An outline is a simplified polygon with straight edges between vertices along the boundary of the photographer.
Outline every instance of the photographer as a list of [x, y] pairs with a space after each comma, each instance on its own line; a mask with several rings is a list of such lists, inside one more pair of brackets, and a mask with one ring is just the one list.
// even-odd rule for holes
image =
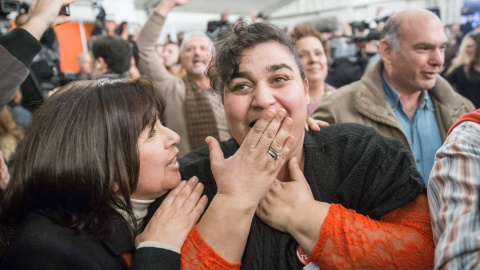
[[25, 80], [29, 72], [28, 67], [34, 57], [41, 49], [39, 41], [45, 31], [50, 27], [71, 21], [70, 17], [62, 15], [58, 15], [61, 7], [75, 2], [75, 0], [39, 0], [38, 2], [32, 3], [35, 7], [28, 21], [23, 25], [0, 37], [0, 61], [4, 64], [0, 66], [0, 73], [3, 74], [0, 84], [0, 109], [12, 99], [15, 93], [16, 88]]

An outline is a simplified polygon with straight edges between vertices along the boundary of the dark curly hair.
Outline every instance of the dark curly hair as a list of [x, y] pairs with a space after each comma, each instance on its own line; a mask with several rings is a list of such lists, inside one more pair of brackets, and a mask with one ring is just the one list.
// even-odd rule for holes
[[243, 53], [247, 50], [253, 48], [258, 45], [269, 42], [276, 42], [286, 47], [291, 54], [300, 72], [302, 80], [306, 79], [298, 57], [296, 54], [293, 39], [286, 34], [283, 30], [267, 22], [260, 22], [251, 24], [241, 21], [230, 27], [223, 30], [217, 34], [215, 41], [215, 55], [212, 59], [205, 75], [210, 79], [211, 88], [223, 98], [224, 88], [231, 78], [239, 72], [239, 65], [242, 60]]

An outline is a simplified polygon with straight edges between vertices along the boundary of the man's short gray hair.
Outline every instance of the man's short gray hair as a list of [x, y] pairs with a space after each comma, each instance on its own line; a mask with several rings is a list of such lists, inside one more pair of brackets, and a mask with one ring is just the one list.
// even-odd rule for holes
[[401, 25], [401, 20], [398, 18], [392, 17], [387, 20], [387, 21], [384, 26], [383, 30], [381, 34], [381, 38], [386, 40], [388, 44], [392, 47], [394, 51], [398, 52], [400, 49], [401, 37], [402, 33], [400, 33]]
[[213, 53], [214, 46], [213, 42], [209, 36], [203, 32], [190, 32], [192, 33], [187, 33], [184, 37], [180, 46], [180, 57], [183, 57], [184, 52], [184, 48], [185, 44], [189, 42], [192, 38], [197, 37], [203, 37], [207, 38], [210, 41], [212, 50]]

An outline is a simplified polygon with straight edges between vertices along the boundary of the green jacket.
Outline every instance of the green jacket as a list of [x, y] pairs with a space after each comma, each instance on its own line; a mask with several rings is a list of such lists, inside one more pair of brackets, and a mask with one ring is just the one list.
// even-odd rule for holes
[[[403, 143], [411, 148], [406, 135], [395, 115], [394, 111], [386, 100], [381, 78], [382, 78], [383, 63], [380, 59], [376, 64], [368, 68], [360, 80], [340, 88], [334, 93], [324, 98], [312, 117], [318, 119], [331, 123], [356, 123], [371, 127], [378, 131], [381, 135], [395, 139]], [[428, 92], [433, 102], [442, 141], [445, 141], [448, 130], [460, 117], [467, 113], [475, 110], [474, 105], [467, 99], [455, 92], [445, 79], [438, 76], [436, 83], [432, 89]]]

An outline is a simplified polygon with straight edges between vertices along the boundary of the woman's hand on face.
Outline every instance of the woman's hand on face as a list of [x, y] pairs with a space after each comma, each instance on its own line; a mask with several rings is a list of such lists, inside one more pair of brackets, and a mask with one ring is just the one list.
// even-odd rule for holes
[[305, 129], [308, 133], [309, 129], [309, 128], [315, 131], [320, 131], [321, 127], [324, 127], [329, 126], [329, 123], [320, 120], [316, 120], [311, 117], [307, 117], [307, 119], [305, 125]]
[[[210, 151], [211, 168], [217, 184], [218, 190], [216, 196], [225, 196], [238, 202], [238, 204], [246, 210], [255, 210], [258, 204], [268, 191], [276, 178], [278, 173], [283, 166], [295, 139], [290, 134], [293, 125], [293, 121], [290, 117], [286, 117], [286, 112], [283, 108], [276, 111], [272, 109], [267, 109], [257, 121], [248, 134], [237, 152], [228, 159], [224, 159], [223, 153], [217, 141], [211, 137], [206, 138]], [[270, 146], [276, 153], [281, 153], [281, 157], [274, 159], [268, 152]]]
[[155, 241], [165, 243], [177, 247], [181, 249], [189, 233], [198, 220], [205, 209], [208, 200], [205, 194], [201, 197], [204, 187], [202, 183], [199, 183], [197, 177], [193, 177], [188, 181], [183, 181], [175, 188], [170, 192], [155, 213], [143, 232], [135, 238], [135, 246], [145, 241]]
[[310, 207], [315, 202], [310, 187], [305, 178], [298, 164], [296, 157], [294, 157], [289, 160], [288, 165], [291, 181], [287, 182], [276, 180], [269, 191], [260, 203], [256, 211], [256, 215], [264, 222], [271, 227], [283, 232], [291, 233], [292, 227], [296, 218], [296, 214], [301, 212], [303, 207]]

